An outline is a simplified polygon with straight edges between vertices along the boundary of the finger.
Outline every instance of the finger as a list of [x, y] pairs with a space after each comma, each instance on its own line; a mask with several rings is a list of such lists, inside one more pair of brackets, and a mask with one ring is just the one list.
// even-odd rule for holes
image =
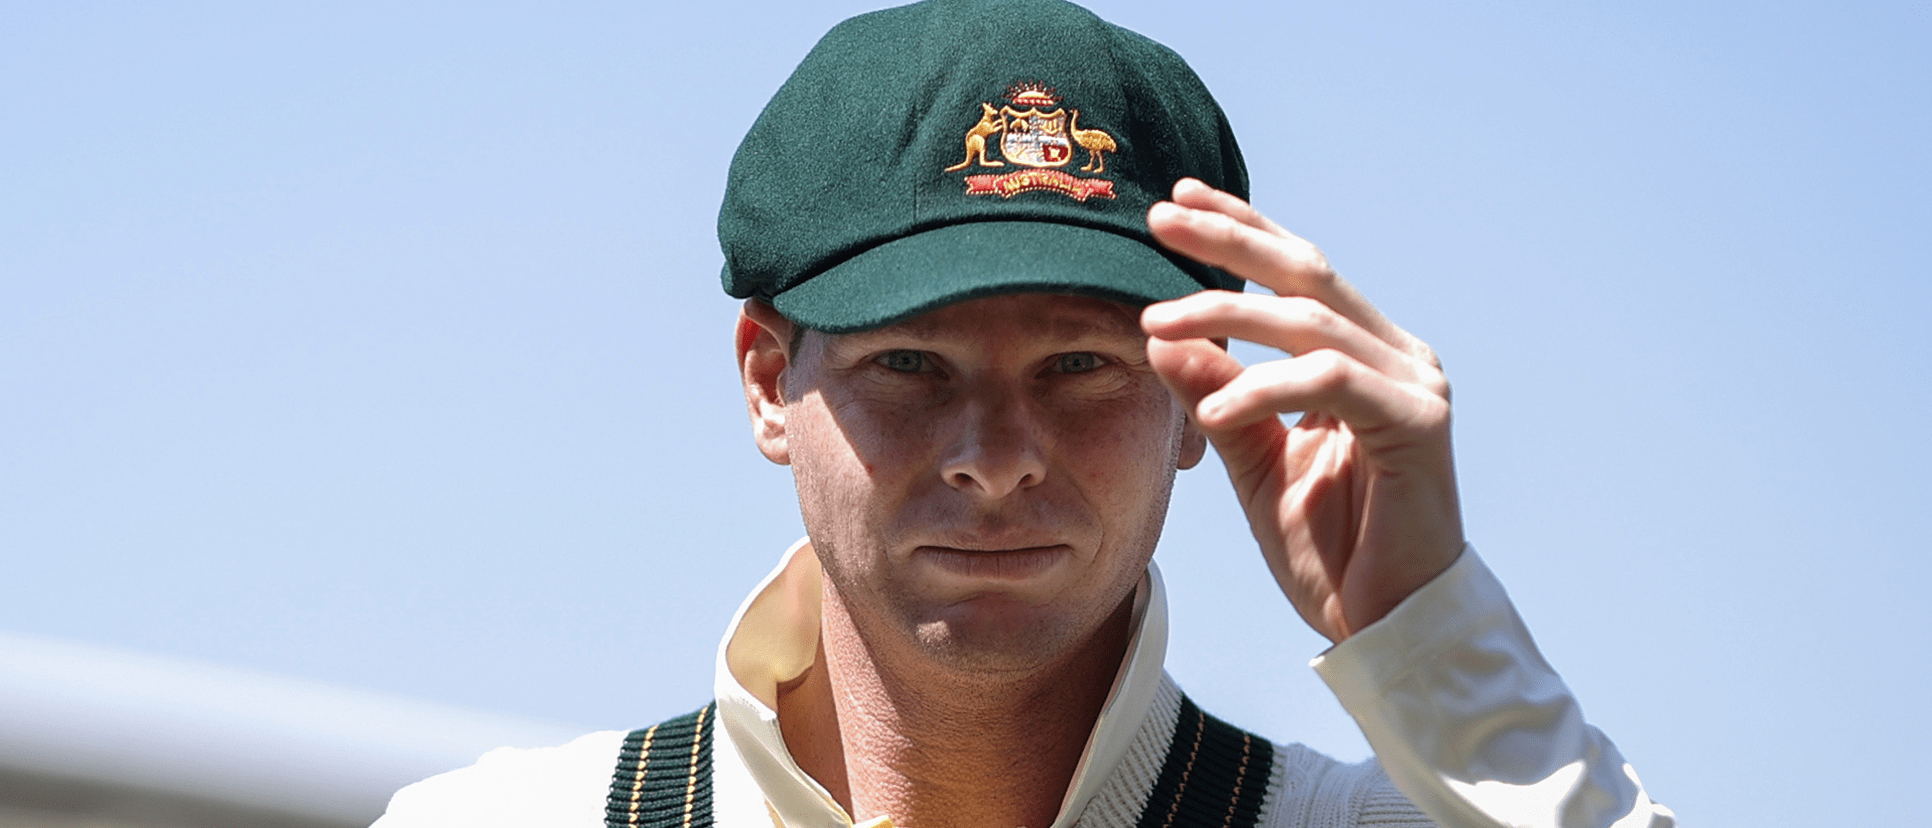
[[1327, 306], [1307, 297], [1275, 297], [1212, 290], [1149, 306], [1142, 314], [1142, 328], [1152, 336], [1165, 339], [1200, 338], [1236, 338], [1274, 347], [1295, 355], [1323, 349], [1339, 350], [1373, 369], [1404, 381], [1430, 384], [1440, 382], [1441, 372], [1377, 337]]
[[1147, 341], [1149, 363], [1184, 406], [1190, 409], [1203, 398], [1217, 390], [1238, 375], [1244, 368], [1238, 360], [1207, 339], [1186, 339], [1177, 341], [1157, 338]]
[[[1171, 340], [1150, 339], [1146, 345], [1150, 364], [1191, 417], [1201, 400], [1218, 391], [1244, 371], [1243, 366], [1223, 349], [1204, 339]], [[1204, 429], [1212, 441], [1225, 452], [1227, 445], [1251, 443], [1264, 446], [1286, 429], [1278, 419], [1265, 419], [1221, 429]]]
[[1150, 231], [1164, 246], [1197, 260], [1221, 268], [1284, 295], [1306, 295], [1321, 299], [1332, 273], [1325, 258], [1314, 245], [1287, 232], [1265, 229], [1242, 222], [1235, 216], [1218, 209], [1206, 209], [1164, 200], [1151, 206], [1148, 216]]
[[1265, 232], [1292, 235], [1244, 200], [1232, 194], [1216, 189], [1196, 178], [1183, 178], [1175, 183], [1172, 192], [1172, 201], [1188, 208], [1224, 213], [1242, 223]]
[[1177, 184], [1177, 199], [1184, 195], [1187, 203], [1159, 202], [1149, 209], [1149, 229], [1163, 245], [1191, 258], [1221, 268], [1281, 295], [1305, 296], [1326, 304], [1379, 338], [1425, 362], [1435, 363], [1435, 355], [1418, 339], [1392, 323], [1345, 280], [1335, 273], [1320, 250], [1308, 241], [1278, 227], [1240, 199], [1198, 183], [1184, 187]]
[[1388, 450], [1415, 443], [1418, 437], [1446, 432], [1449, 410], [1447, 401], [1414, 385], [1393, 380], [1336, 351], [1322, 350], [1300, 357], [1250, 366], [1198, 402], [1194, 408], [1198, 423], [1210, 433], [1242, 429], [1255, 422], [1278, 421], [1278, 414], [1300, 411], [1325, 412], [1348, 426], [1362, 445], [1373, 450]]

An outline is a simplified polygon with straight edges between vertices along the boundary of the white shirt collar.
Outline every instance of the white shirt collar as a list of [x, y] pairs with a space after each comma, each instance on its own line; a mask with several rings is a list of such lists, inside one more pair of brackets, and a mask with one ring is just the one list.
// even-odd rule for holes
[[[803, 538], [787, 550], [780, 562], [741, 605], [721, 643], [716, 663], [715, 688], [723, 737], [714, 744], [714, 818], [719, 828], [752, 828], [770, 823], [787, 828], [849, 828], [853, 822], [827, 791], [798, 767], [785, 745], [775, 710], [778, 687], [811, 669], [816, 658], [820, 610], [820, 567]], [[1053, 828], [1071, 828], [1088, 803], [1112, 778], [1164, 689], [1162, 666], [1167, 643], [1167, 612], [1163, 582], [1152, 562], [1135, 596], [1133, 636], [1127, 654], [1081, 758]]]

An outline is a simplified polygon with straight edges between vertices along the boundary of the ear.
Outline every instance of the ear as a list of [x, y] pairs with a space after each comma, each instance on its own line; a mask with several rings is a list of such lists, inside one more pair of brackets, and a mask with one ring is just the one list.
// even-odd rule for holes
[[1190, 413], [1183, 413], [1183, 430], [1181, 447], [1178, 460], [1178, 468], [1184, 470], [1193, 468], [1204, 458], [1207, 442], [1206, 438]]
[[789, 465], [789, 447], [786, 429], [786, 404], [784, 383], [790, 360], [789, 347], [794, 325], [769, 305], [756, 299], [745, 301], [737, 322], [735, 339], [736, 353], [755, 442], [762, 454], [774, 463]]

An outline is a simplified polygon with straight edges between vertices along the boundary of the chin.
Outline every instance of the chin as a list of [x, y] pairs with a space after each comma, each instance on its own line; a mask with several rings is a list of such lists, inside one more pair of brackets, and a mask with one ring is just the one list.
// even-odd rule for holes
[[969, 606], [983, 602], [970, 602], [945, 608], [913, 629], [917, 646], [936, 666], [984, 676], [1029, 674], [1048, 669], [1072, 656], [1079, 644], [1092, 636], [1093, 629], [1076, 629], [1071, 619], [1048, 617], [1052, 607], [996, 606]]

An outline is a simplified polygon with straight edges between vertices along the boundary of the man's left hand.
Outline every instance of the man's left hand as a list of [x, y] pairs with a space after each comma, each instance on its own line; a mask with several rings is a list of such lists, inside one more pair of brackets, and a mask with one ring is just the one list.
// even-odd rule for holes
[[[1151, 364], [1220, 453], [1271, 572], [1302, 618], [1335, 643], [1373, 622], [1453, 563], [1464, 545], [1451, 453], [1449, 389], [1438, 360], [1426, 345], [1388, 320], [1332, 270], [1317, 247], [1281, 228], [1236, 197], [1187, 178], [1174, 187], [1173, 201], [1156, 204], [1147, 218], [1155, 237], [1169, 248], [1269, 288], [1276, 296], [1210, 291], [1148, 307], [1142, 316]], [[1211, 339], [1243, 339], [1286, 351], [1291, 358], [1244, 367]], [[1300, 422], [1288, 427], [1279, 415], [1302, 411]]]

